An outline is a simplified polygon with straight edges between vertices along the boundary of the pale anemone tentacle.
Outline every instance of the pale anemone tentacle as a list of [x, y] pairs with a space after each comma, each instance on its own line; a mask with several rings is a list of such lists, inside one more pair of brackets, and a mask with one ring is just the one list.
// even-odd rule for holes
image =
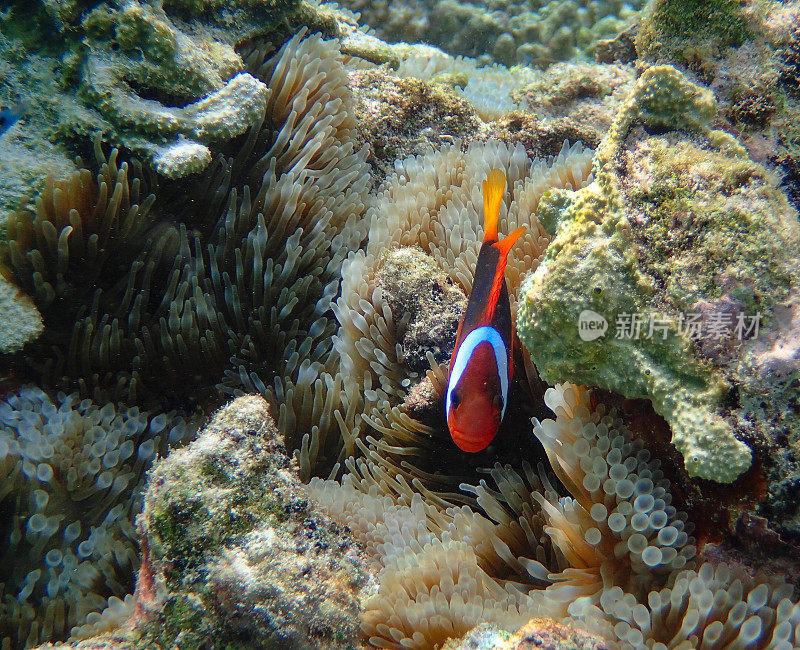
[[173, 412], [152, 415], [137, 408], [110, 403], [101, 406], [74, 394], [52, 397], [35, 387], [25, 386], [0, 403], [0, 504], [4, 513], [3, 530], [8, 534], [0, 550], [0, 620], [13, 622], [0, 627], [0, 647], [21, 647], [68, 636], [71, 628], [93, 621], [108, 604], [114, 609], [128, 592], [138, 561], [137, 537], [132, 520], [140, 510], [145, 474], [155, 457], [190, 440], [197, 428]]
[[[437, 475], [435, 481], [418, 459], [426, 455], [421, 451], [440, 449], [448, 432], [412, 423], [403, 406], [409, 383], [423, 379], [405, 367], [399, 333], [408, 314], [394, 314], [378, 279], [386, 251], [409, 246], [419, 247], [454, 284], [469, 293], [483, 234], [481, 183], [491, 169], [500, 168], [507, 176], [508, 190], [500, 212], [499, 231], [505, 233], [525, 224], [529, 230], [516, 244], [505, 269], [513, 315], [516, 311], [516, 300], [523, 275], [537, 266], [550, 239], [535, 216], [541, 194], [553, 187], [579, 189], [591, 179], [591, 152], [578, 144], [565, 144], [561, 152], [552, 158], [531, 160], [522, 146], [491, 141], [471, 144], [465, 149], [458, 143], [395, 163], [395, 172], [385, 182], [368, 209], [369, 234], [365, 249], [351, 253], [342, 266], [342, 291], [333, 308], [340, 327], [333, 344], [340, 362], [339, 372], [346, 394], [347, 416], [339, 419], [350, 453], [363, 454], [368, 448], [376, 452], [367, 459], [403, 475], [410, 484], [414, 480], [438, 493], [455, 492], [459, 481]], [[439, 396], [443, 396], [447, 381], [434, 381], [433, 375], [442, 375], [442, 360], [433, 360], [428, 378]], [[368, 442], [369, 436], [383, 443], [383, 447]]]
[[[470, 593], [475, 612], [513, 632], [521, 620], [541, 615], [584, 623], [626, 650], [640, 649], [743, 648], [786, 650], [800, 646], [800, 605], [792, 599], [792, 587], [778, 578], [751, 577], [722, 563], [697, 566], [687, 518], [671, 505], [670, 487], [656, 462], [613, 413], [591, 405], [588, 389], [564, 383], [547, 391], [546, 401], [556, 417], [534, 422], [536, 435], [542, 440], [555, 473], [572, 496], [559, 496], [543, 472], [524, 467], [525, 479], [510, 467], [496, 466], [491, 474], [494, 488], [487, 483], [465, 488], [476, 495], [484, 516], [467, 507], [443, 507], [422, 497], [401, 480], [399, 486], [388, 486], [393, 477], [383, 474], [366, 481], [347, 474], [341, 482], [313, 479], [309, 493], [330, 516], [348, 526], [382, 568], [380, 592], [371, 602], [363, 627], [376, 647], [427, 647], [461, 631], [465, 619], [460, 601], [452, 607], [454, 577], [469, 573], [481, 588]], [[400, 590], [408, 557], [424, 568], [425, 580], [412, 589]], [[425, 625], [419, 617], [420, 608], [428, 607], [434, 591], [438, 600], [436, 626]], [[505, 613], [480, 608], [486, 601], [505, 609]], [[436, 560], [453, 549], [446, 566]], [[498, 586], [512, 598], [498, 601]]]

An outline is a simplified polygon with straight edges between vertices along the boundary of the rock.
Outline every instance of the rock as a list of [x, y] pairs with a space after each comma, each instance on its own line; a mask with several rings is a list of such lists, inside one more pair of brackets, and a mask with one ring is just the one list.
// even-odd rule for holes
[[0, 278], [0, 350], [4, 353], [12, 353], [21, 350], [26, 343], [36, 339], [42, 332], [44, 328], [41, 315], [32, 300], [7, 280]]
[[390, 251], [381, 262], [377, 275], [377, 283], [382, 289], [395, 317], [399, 321], [405, 313], [409, 314], [408, 321], [401, 339], [406, 366], [412, 371], [422, 374], [430, 367], [426, 353], [431, 352], [438, 363], [447, 362], [452, 354], [459, 321], [467, 303], [466, 296], [437, 265], [433, 258], [418, 248], [406, 247]]
[[241, 397], [219, 411], [194, 442], [157, 463], [150, 472], [143, 513], [138, 519], [145, 553], [136, 593], [135, 636], [164, 648], [210, 642], [216, 647], [232, 646], [296, 648], [326, 648], [361, 647], [360, 600], [374, 585], [374, 578], [359, 549], [341, 529], [310, 506], [293, 462], [287, 456], [283, 440], [272, 421], [265, 401], [259, 397]]
[[[543, 378], [550, 383], [566, 380], [615, 391], [629, 398], [646, 397], [671, 426], [673, 442], [682, 454], [689, 475], [730, 483], [750, 466], [751, 451], [734, 433], [734, 418], [719, 415], [730, 385], [738, 383], [733, 359], [744, 355], [748, 336], [734, 337], [738, 315], [765, 315], [792, 295], [792, 280], [800, 268], [800, 233], [796, 215], [769, 171], [746, 158], [743, 147], [730, 135], [710, 128], [717, 106], [709, 90], [690, 82], [671, 66], [649, 68], [640, 78], [599, 149], [595, 163], [597, 181], [581, 191], [546, 194], [539, 209], [558, 230], [541, 264], [524, 286], [517, 328]], [[695, 345], [679, 319], [696, 313], [708, 336]], [[713, 321], [726, 318], [730, 327], [719, 337], [713, 332]], [[581, 331], [579, 323], [593, 321], [597, 332]], [[667, 315], [668, 325], [657, 320], [658, 315]], [[645, 319], [637, 327], [633, 317]]]

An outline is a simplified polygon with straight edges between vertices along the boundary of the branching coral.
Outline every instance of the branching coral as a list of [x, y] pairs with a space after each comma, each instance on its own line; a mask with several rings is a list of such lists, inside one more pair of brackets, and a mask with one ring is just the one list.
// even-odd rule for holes
[[[512, 469], [498, 467], [492, 475], [499, 488], [461, 486], [477, 494], [484, 515], [469, 508], [424, 502], [419, 495], [396, 497], [379, 494], [379, 486], [346, 476], [343, 482], [312, 480], [309, 493], [336, 519], [348, 525], [382, 566], [380, 592], [367, 606], [364, 627], [377, 647], [429, 647], [440, 642], [448, 629], [457, 635], [465, 624], [459, 599], [469, 593], [475, 614], [511, 627], [523, 616], [570, 616], [603, 631], [608, 638], [626, 648], [792, 648], [800, 642], [800, 606], [790, 600], [792, 588], [777, 579], [750, 577], [721, 563], [693, 569], [695, 552], [685, 515], [671, 505], [670, 485], [655, 462], [615, 415], [592, 405], [587, 389], [565, 384], [547, 390], [546, 401], [557, 417], [534, 423], [534, 431], [546, 448], [551, 465], [571, 496], [558, 496], [545, 478], [529, 476], [526, 484]], [[531, 575], [538, 574], [539, 582], [506, 581], [483, 553], [482, 539], [490, 539], [498, 557], [512, 555], [500, 532], [514, 521], [529, 534], [528, 554], [537, 554], [549, 564], [526, 561]], [[401, 570], [411, 555], [426, 578], [389, 594], [389, 587], [403, 584]], [[426, 626], [417, 620], [417, 609], [453, 619]], [[472, 575], [471, 590], [453, 588], [464, 574]], [[527, 522], [538, 520], [544, 523], [541, 539]], [[507, 601], [497, 600], [501, 592], [510, 595]], [[429, 606], [433, 593], [440, 606]], [[494, 608], [505, 607], [505, 616]]]
[[108, 403], [101, 407], [74, 394], [66, 396], [61, 392], [54, 400], [37, 388], [25, 387], [0, 405], [0, 540], [0, 644], [18, 647], [65, 636], [73, 626], [83, 623], [89, 613], [104, 609], [109, 596], [122, 597], [130, 590], [133, 571], [137, 563], [136, 536], [132, 522], [140, 508], [144, 474], [157, 454], [166, 454], [167, 448], [185, 442], [194, 432], [185, 420], [171, 413], [152, 416], [142, 411]]

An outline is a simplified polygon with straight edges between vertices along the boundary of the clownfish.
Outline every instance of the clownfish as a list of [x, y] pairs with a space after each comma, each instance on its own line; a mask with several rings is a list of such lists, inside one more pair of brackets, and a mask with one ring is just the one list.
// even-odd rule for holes
[[483, 182], [484, 220], [484, 238], [477, 260], [473, 284], [465, 312], [459, 324], [454, 351], [451, 359], [445, 405], [447, 423], [452, 439], [461, 450], [474, 453], [485, 449], [496, 435], [506, 410], [510, 382], [512, 375], [512, 322], [508, 292], [504, 276], [509, 250], [526, 229], [523, 225], [499, 242], [497, 231], [499, 212], [506, 181], [504, 172], [494, 168]]

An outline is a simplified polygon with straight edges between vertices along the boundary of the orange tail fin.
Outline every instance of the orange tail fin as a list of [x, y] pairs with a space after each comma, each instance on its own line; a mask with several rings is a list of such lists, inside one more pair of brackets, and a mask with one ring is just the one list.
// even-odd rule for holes
[[498, 238], [498, 229], [499, 211], [506, 182], [505, 173], [499, 169], [492, 169], [483, 182], [484, 212], [484, 242], [495, 242]]

